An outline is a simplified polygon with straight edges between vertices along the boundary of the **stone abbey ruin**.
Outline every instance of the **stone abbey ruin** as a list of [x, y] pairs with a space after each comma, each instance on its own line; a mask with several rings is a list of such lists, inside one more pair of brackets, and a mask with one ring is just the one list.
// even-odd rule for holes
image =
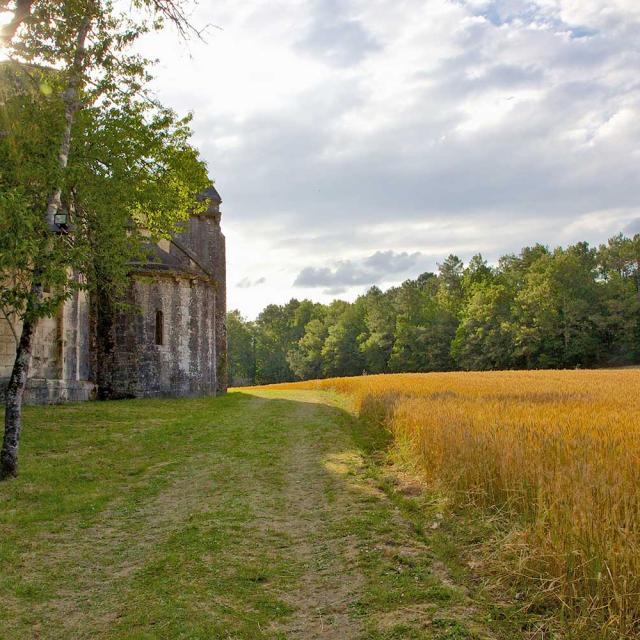
[[[77, 292], [63, 304], [54, 317], [43, 319], [38, 325], [25, 401], [40, 404], [68, 401], [81, 401], [94, 398], [179, 397], [215, 395], [226, 391], [226, 272], [225, 239], [220, 226], [220, 195], [212, 186], [200, 195], [201, 199], [208, 201], [208, 210], [191, 217], [172, 238], [151, 246], [145, 262], [132, 264], [125, 310], [96, 313], [97, 306], [86, 291]], [[0, 316], [0, 392], [10, 376], [15, 357], [16, 336], [19, 332], [18, 322]]]

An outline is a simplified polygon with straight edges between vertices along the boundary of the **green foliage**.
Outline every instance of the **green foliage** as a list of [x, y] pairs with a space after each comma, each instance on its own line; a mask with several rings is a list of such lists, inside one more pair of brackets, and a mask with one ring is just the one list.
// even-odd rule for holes
[[[195, 196], [209, 184], [204, 164], [190, 145], [190, 118], [179, 118], [147, 94], [150, 62], [128, 51], [139, 35], [155, 27], [153, 16], [142, 13], [135, 21], [108, 1], [78, 0], [63, 3], [38, 0], [11, 45], [12, 63], [0, 63], [0, 280], [4, 285], [0, 298], [3, 312], [24, 315], [27, 310], [34, 320], [54, 314], [61, 301], [78, 287], [98, 286], [116, 296], [125, 288], [131, 261], [141, 257], [147, 239], [166, 236], [199, 205]], [[44, 212], [57, 190], [60, 194], [60, 211], [67, 212], [72, 226], [68, 233], [52, 234]], [[69, 124], [71, 140], [67, 163], [60, 163], [62, 145]], [[85, 25], [91, 26], [84, 47], [79, 47], [80, 35]], [[32, 286], [35, 282], [46, 292], [43, 298]]]
[[70, 160], [69, 176], [73, 186], [76, 227], [82, 230], [90, 249], [90, 261], [83, 271], [91, 276], [88, 282], [98, 284], [103, 290], [108, 289], [113, 297], [117, 297], [126, 284], [131, 262], [142, 257], [148, 233], [154, 239], [167, 236], [199, 206], [195, 196], [209, 184], [205, 166], [189, 143], [189, 118], [180, 119], [168, 110], [144, 101], [107, 109], [95, 108], [86, 109], [78, 119], [75, 148]]
[[359, 337], [359, 347], [364, 359], [364, 363], [366, 371], [386, 372], [389, 368], [389, 361], [394, 343], [394, 334], [396, 313], [390, 296], [386, 295], [377, 287], [372, 287], [364, 297], [364, 320], [365, 330]]
[[322, 370], [325, 376], [329, 377], [343, 375], [360, 375], [364, 370], [365, 360], [359, 348], [358, 339], [364, 331], [364, 306], [360, 300], [352, 305], [348, 305], [339, 316], [336, 322], [328, 327], [327, 336], [322, 349]]
[[528, 368], [626, 365], [640, 363], [640, 235], [630, 238], [619, 235], [597, 249], [582, 243], [552, 251], [541, 245], [525, 248], [517, 255], [503, 256], [493, 268], [478, 254], [465, 266], [457, 256], [450, 256], [440, 265], [438, 274], [426, 273], [384, 292], [375, 286], [352, 303], [337, 301], [325, 306], [295, 299], [283, 306], [270, 305], [250, 327], [258, 346], [256, 383], [266, 383], [368, 373], [436, 371], [456, 369], [480, 370]]
[[527, 366], [554, 367], [589, 365], [596, 363], [598, 345], [596, 322], [599, 311], [594, 252], [587, 249], [585, 245], [576, 245], [565, 250], [558, 249], [551, 254], [543, 255], [532, 264], [526, 275], [524, 288], [516, 295], [514, 308], [516, 356], [522, 359]]
[[256, 379], [255, 362], [255, 338], [253, 326], [242, 317], [239, 311], [235, 310], [228, 313], [226, 323], [228, 344], [229, 380], [233, 386], [244, 386], [255, 383]]
[[308, 379], [316, 379], [322, 377], [323, 373], [323, 357], [322, 350], [328, 335], [328, 330], [326, 324], [318, 318], [313, 318], [305, 327], [305, 332], [298, 342], [293, 345], [287, 356], [290, 367], [296, 378], [303, 380]]
[[[62, 101], [59, 96], [42, 93], [39, 86], [53, 86], [56, 82], [55, 74], [38, 69], [19, 68], [4, 63], [0, 68], [0, 278], [4, 285], [0, 297], [0, 303], [5, 313], [24, 311], [30, 298], [34, 269], [46, 296], [36, 305], [32, 305], [31, 313], [36, 318], [53, 314], [60, 303], [79, 283], [67, 269], [70, 264], [81, 265], [86, 247], [80, 237], [74, 242], [64, 235], [51, 236], [43, 214], [58, 171], [57, 153], [62, 127]], [[35, 256], [47, 255], [48, 259], [35, 262]]]
[[511, 322], [511, 300], [507, 288], [500, 284], [483, 284], [474, 288], [462, 314], [451, 349], [454, 359], [462, 368], [470, 370], [505, 369], [513, 366], [513, 332]]

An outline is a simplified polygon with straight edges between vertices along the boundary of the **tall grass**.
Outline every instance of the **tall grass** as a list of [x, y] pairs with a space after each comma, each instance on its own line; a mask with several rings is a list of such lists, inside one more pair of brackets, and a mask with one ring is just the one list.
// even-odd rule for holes
[[395, 435], [395, 445], [427, 479], [446, 488], [454, 500], [474, 503], [485, 509], [501, 508], [513, 525], [503, 557], [510, 557], [510, 569], [535, 592], [553, 600], [561, 613], [578, 627], [596, 629], [602, 637], [640, 637], [640, 370], [611, 370], [605, 371], [508, 372], [408, 374], [335, 379], [300, 383], [298, 387], [329, 388], [352, 396], [362, 416], [382, 421]]

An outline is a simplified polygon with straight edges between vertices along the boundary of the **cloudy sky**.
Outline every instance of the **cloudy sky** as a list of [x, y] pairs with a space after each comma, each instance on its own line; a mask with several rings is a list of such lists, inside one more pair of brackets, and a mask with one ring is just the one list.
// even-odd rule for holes
[[228, 244], [229, 305], [253, 318], [265, 304], [306, 297], [326, 301], [338, 296], [349, 300], [372, 284], [386, 287], [430, 269], [452, 252], [465, 259], [479, 251], [490, 260], [538, 240], [554, 246], [584, 239], [597, 243], [620, 231], [640, 232], [640, 2], [635, 0], [202, 0], [192, 18], [196, 25], [206, 28], [206, 43], [179, 44], [170, 32], [146, 41], [145, 52], [158, 59], [156, 86], [160, 97], [179, 112], [194, 111], [195, 137], [223, 199], [223, 222]]

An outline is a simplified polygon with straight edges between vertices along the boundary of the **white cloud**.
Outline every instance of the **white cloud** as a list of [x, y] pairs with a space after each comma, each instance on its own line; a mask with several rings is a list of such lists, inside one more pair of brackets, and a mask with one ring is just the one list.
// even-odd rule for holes
[[256, 279], [252, 279], [245, 277], [236, 283], [235, 287], [242, 289], [252, 288], [266, 283], [266, 277], [261, 277]]
[[343, 260], [330, 267], [304, 267], [297, 276], [293, 284], [294, 287], [316, 288], [320, 287], [331, 292], [337, 289], [344, 291], [349, 287], [358, 286], [368, 286], [385, 282], [393, 281], [410, 270], [418, 268], [423, 258], [422, 254], [418, 252], [412, 253], [405, 252], [397, 253], [391, 250], [378, 251], [371, 255], [357, 260]]
[[[194, 110], [196, 137], [224, 199], [223, 220], [228, 239], [230, 284], [251, 283], [265, 276], [263, 286], [231, 286], [228, 300], [251, 316], [268, 302], [283, 302], [295, 292], [291, 284], [305, 268], [326, 269], [335, 276], [341, 263], [360, 268], [362, 257], [391, 249], [392, 253], [423, 256], [410, 270], [432, 266], [451, 251], [466, 257], [480, 250], [490, 258], [538, 240], [552, 244], [580, 240], [600, 241], [631, 224], [639, 215], [640, 93], [636, 70], [640, 67], [640, 3], [631, 0], [363, 0], [280, 0], [202, 3], [193, 20], [222, 27], [209, 30], [208, 44], [192, 43], [189, 56], [169, 34], [148, 39], [147, 50], [161, 59], [156, 86], [162, 98], [180, 111]], [[298, 290], [325, 301], [340, 288], [351, 298], [378, 277], [370, 273], [369, 281]]]

